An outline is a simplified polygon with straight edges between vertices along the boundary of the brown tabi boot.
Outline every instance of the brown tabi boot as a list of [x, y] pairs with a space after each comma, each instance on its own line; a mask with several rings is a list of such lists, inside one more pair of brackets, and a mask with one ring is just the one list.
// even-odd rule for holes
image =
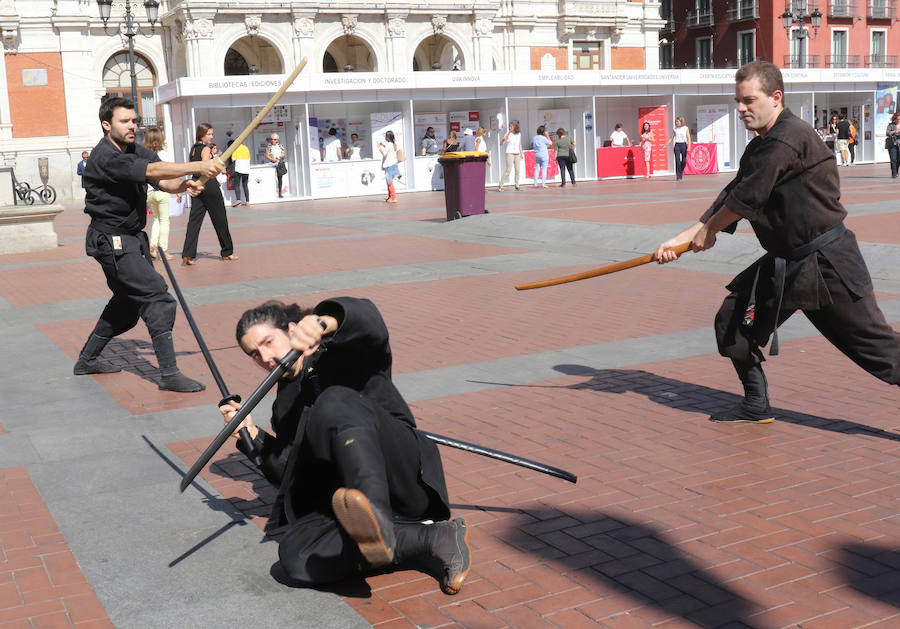
[[438, 577], [443, 593], [454, 595], [461, 590], [470, 567], [470, 554], [467, 541], [468, 531], [466, 520], [459, 518], [452, 521], [441, 521], [429, 524], [415, 523], [397, 523], [395, 527], [397, 538], [397, 549], [395, 563], [399, 565], [405, 562], [427, 564], [431, 573]]
[[99, 358], [102, 351], [110, 340], [110, 338], [100, 336], [95, 333], [92, 333], [83, 347], [75, 364], [73, 370], [74, 375], [104, 374], [121, 372], [121, 368]]
[[766, 424], [774, 422], [774, 414], [770, 405], [767, 392], [767, 382], [760, 363], [747, 364], [732, 360], [734, 366], [743, 384], [745, 395], [741, 403], [731, 409], [712, 414], [709, 419], [714, 422], [727, 423], [746, 423]]

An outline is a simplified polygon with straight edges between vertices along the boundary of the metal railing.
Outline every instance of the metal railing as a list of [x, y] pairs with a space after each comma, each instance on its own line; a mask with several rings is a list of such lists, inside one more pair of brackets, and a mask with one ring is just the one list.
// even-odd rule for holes
[[759, 16], [759, 11], [758, 0], [737, 0], [728, 4], [727, 11], [727, 18], [728, 22], [733, 22], [751, 19], [757, 19]]
[[867, 55], [865, 58], [865, 66], [871, 68], [893, 68], [897, 67], [898, 59], [898, 55], [885, 55]]
[[860, 67], [860, 55], [826, 55], [825, 60], [825, 67], [832, 68], [856, 68]]
[[895, 0], [867, 0], [867, 17], [874, 19], [893, 19], [897, 14], [897, 4]]
[[666, 22], [664, 26], [662, 27], [661, 32], [666, 33], [674, 32], [675, 28], [674, 20], [670, 16]]
[[856, 3], [849, 0], [831, 0], [828, 4], [827, 12], [828, 17], [847, 18], [856, 17]]
[[714, 26], [713, 12], [710, 8], [709, 10], [689, 10], [687, 13], [687, 28], [696, 28], [710, 26]]
[[784, 58], [783, 67], [796, 69], [811, 68], [816, 68], [820, 67], [819, 60], [819, 55], [785, 55]]

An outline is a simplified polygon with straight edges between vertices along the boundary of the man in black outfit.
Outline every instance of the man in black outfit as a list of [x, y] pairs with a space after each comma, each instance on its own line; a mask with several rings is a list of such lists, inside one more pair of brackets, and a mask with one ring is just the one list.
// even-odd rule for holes
[[[258, 428], [249, 415], [240, 426], [247, 428], [262, 459], [261, 472], [280, 490], [266, 527], [267, 534], [279, 538], [279, 561], [289, 576], [305, 585], [323, 585], [388, 566], [415, 567], [437, 573], [444, 593], [457, 594], [469, 570], [468, 528], [464, 519], [449, 521], [450, 509], [440, 456], [434, 443], [417, 431], [412, 413], [391, 380], [392, 357], [386, 325], [376, 307], [369, 300], [340, 297], [324, 301], [311, 310], [272, 301], [244, 313], [235, 332], [241, 348], [266, 370], [271, 370], [292, 347], [304, 353], [279, 384], [271, 419], [274, 435]], [[233, 401], [219, 408], [228, 423], [241, 404]]]
[[870, 276], [854, 235], [843, 224], [846, 211], [840, 203], [840, 182], [834, 157], [813, 128], [783, 107], [784, 87], [780, 69], [768, 62], [756, 61], [741, 67], [736, 74], [735, 100], [746, 128], [758, 134], [744, 150], [738, 173], [696, 224], [659, 246], [655, 255], [661, 264], [677, 259], [670, 247], [690, 241], [692, 251], [703, 251], [714, 246], [718, 231], [734, 232], [738, 220], [746, 217], [767, 253], [727, 285], [731, 292], [716, 315], [715, 330], [720, 354], [731, 359], [744, 387], [744, 399], [735, 408], [711, 415], [712, 421], [770, 423], [774, 418], [769, 402], [760, 349], [772, 337], [770, 355], [778, 353], [777, 327], [799, 308], [831, 343], [865, 370], [890, 384], [900, 385], [900, 337], [886, 321], [875, 300]]
[[105, 135], [92, 151], [84, 172], [85, 191], [85, 212], [92, 217], [86, 236], [86, 252], [100, 263], [113, 294], [81, 351], [73, 370], [75, 375], [114, 373], [122, 369], [101, 359], [100, 354], [111, 338], [127, 331], [135, 326], [139, 318], [144, 320], [150, 334], [161, 372], [159, 389], [180, 392], [203, 391], [204, 385], [185, 376], [178, 370], [172, 336], [176, 306], [165, 282], [152, 266], [147, 235], [143, 230], [146, 224], [147, 184], [154, 180], [159, 189], [173, 194], [183, 192], [194, 195], [203, 188], [195, 182], [179, 179], [185, 175], [196, 173], [214, 178], [220, 170], [213, 161], [182, 163], [161, 162], [156, 153], [135, 143], [136, 115], [134, 104], [128, 99], [113, 97], [104, 99], [100, 106], [99, 117]]

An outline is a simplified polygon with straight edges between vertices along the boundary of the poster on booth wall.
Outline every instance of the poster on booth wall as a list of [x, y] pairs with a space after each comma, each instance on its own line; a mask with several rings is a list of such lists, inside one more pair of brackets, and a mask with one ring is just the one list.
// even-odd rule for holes
[[726, 161], [726, 156], [730, 155], [729, 104], [714, 104], [710, 105], [697, 106], [697, 136], [694, 140], [699, 143], [713, 143], [717, 144], [716, 157], [719, 169], [730, 166], [730, 161]]
[[550, 135], [554, 140], [557, 136], [556, 133], [558, 128], [563, 128], [569, 136], [573, 135], [571, 124], [570, 113], [568, 109], [549, 109], [547, 110], [539, 110], [538, 115], [540, 120], [539, 124], [545, 126]]
[[450, 130], [456, 132], [460, 140], [466, 128], [471, 129], [474, 133], [480, 125], [480, 114], [476, 111], [465, 111], [461, 112], [449, 112], [449, 120]]
[[442, 148], [448, 133], [447, 113], [439, 112], [423, 112], [415, 114], [414, 121], [414, 128], [416, 145], [415, 148], [415, 155], [419, 156], [422, 152], [422, 141], [428, 127], [433, 127], [435, 138], [438, 142], [438, 146]]
[[[405, 155], [409, 156], [415, 148], [406, 144], [403, 132], [403, 123], [402, 112], [383, 112], [370, 114], [371, 134], [370, 140], [374, 158], [380, 159], [379, 143], [385, 143], [385, 134], [388, 130], [393, 132], [397, 148], [403, 150]], [[401, 176], [405, 174], [406, 162], [398, 164]]]
[[880, 139], [875, 143], [876, 151], [885, 152], [884, 143], [880, 138], [885, 137], [887, 127], [897, 106], [898, 84], [877, 83], [876, 88], [876, 102], [874, 120], [874, 126], [875, 136]]
[[[642, 129], [646, 121], [650, 124], [653, 137], [650, 162], [651, 166], [651, 172], [668, 172], [667, 121], [667, 105], [647, 107], [639, 107], [638, 113], [639, 117], [638, 128]], [[639, 144], [640, 138], [640, 133], [633, 143]]]

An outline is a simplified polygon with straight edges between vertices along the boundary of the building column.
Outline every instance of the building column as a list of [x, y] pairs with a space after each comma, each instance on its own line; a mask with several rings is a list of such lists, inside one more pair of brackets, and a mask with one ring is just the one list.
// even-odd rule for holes
[[214, 67], [213, 43], [214, 33], [214, 20], [215, 12], [207, 12], [199, 13], [193, 10], [190, 15], [185, 17], [182, 30], [182, 38], [185, 45], [186, 65], [187, 75], [192, 77], [201, 76], [217, 76], [222, 74], [222, 68]]
[[407, 22], [408, 12], [390, 12], [385, 14], [386, 48], [386, 53], [388, 68], [378, 71], [393, 72], [407, 72], [412, 70], [411, 65], [407, 66]]
[[2, 34], [3, 54], [3, 63], [0, 63], [0, 142], [12, 140], [12, 126], [5, 58], [6, 54], [16, 54], [20, 40], [19, 31], [19, 18], [14, 5], [14, 0], [0, 0], [0, 34]]
[[492, 13], [475, 13], [473, 17], [473, 41], [474, 67], [470, 70], [479, 71], [489, 71], [493, 70], [492, 41], [494, 26]]
[[307, 66], [303, 71], [310, 72], [321, 72], [321, 67], [317, 68], [313, 67], [318, 57], [314, 36], [315, 30], [315, 12], [303, 12], [305, 13], [293, 12], [292, 16], [293, 38], [292, 36], [293, 52], [294, 58], [292, 68], [296, 66], [305, 55], [307, 58]]

